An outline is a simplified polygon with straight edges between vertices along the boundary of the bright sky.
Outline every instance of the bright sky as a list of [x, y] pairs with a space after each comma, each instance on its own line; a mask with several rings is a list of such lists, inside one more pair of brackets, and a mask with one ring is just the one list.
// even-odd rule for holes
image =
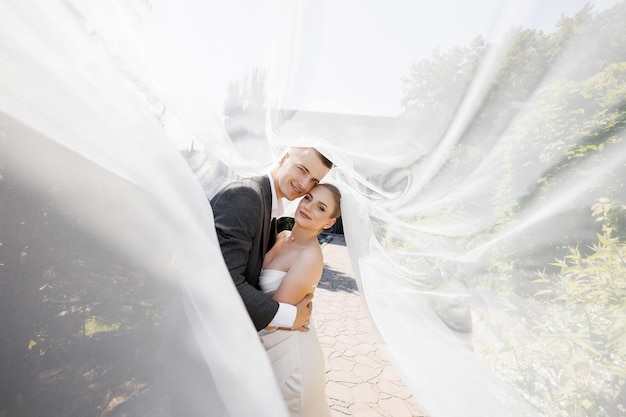
[[589, 2], [598, 11], [618, 2], [618, 0], [529, 0], [473, 0], [432, 0], [428, 1], [404, 0], [327, 0], [303, 1], [283, 0], [253, 1], [238, 0], [220, 3], [219, 10], [210, 2], [201, 2], [199, 15], [209, 58], [203, 65], [218, 89], [224, 89], [228, 81], [236, 80], [248, 69], [254, 66], [272, 67], [274, 100], [280, 107], [324, 111], [387, 115], [397, 114], [402, 90], [402, 78], [408, 74], [411, 63], [430, 56], [435, 47], [445, 50], [456, 45], [464, 45], [479, 34], [491, 41], [512, 26], [533, 27], [550, 33], [562, 15], [572, 16]]

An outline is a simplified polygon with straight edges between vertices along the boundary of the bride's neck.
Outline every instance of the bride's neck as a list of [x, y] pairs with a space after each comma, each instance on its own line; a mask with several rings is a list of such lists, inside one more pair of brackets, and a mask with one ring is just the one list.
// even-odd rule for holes
[[297, 243], [307, 243], [317, 239], [317, 233], [313, 231], [306, 229], [302, 229], [295, 224], [289, 235], [289, 241]]

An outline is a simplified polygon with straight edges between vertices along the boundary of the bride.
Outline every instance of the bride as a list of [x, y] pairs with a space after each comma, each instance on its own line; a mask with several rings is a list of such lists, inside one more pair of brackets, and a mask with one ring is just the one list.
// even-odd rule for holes
[[[317, 237], [322, 230], [331, 227], [340, 215], [340, 191], [332, 184], [324, 183], [316, 186], [300, 200], [295, 213], [293, 230], [280, 232], [275, 244], [265, 257], [260, 278], [261, 289], [278, 301], [292, 304], [296, 304], [308, 294], [313, 292], [321, 277], [323, 266], [323, 256]], [[324, 392], [325, 376], [323, 354], [315, 330], [305, 332], [273, 327], [268, 327], [259, 332], [262, 343], [268, 354], [276, 379], [286, 403], [291, 417], [316, 417], [331, 416]]]

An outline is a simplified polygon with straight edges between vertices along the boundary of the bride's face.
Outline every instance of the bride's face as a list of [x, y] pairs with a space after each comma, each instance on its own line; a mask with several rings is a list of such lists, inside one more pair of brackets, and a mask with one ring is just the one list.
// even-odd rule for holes
[[336, 208], [337, 203], [331, 191], [323, 186], [315, 186], [311, 191], [304, 195], [300, 201], [296, 210], [294, 219], [300, 226], [309, 228], [320, 231], [331, 226], [335, 223], [336, 219], [330, 217]]

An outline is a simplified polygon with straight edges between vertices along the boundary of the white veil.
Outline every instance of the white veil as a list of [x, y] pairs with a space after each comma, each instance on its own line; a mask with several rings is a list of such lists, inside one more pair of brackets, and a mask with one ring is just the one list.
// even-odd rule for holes
[[359, 288], [392, 361], [424, 410], [432, 417], [483, 416], [618, 416], [626, 403], [625, 194], [626, 154], [624, 136], [626, 82], [625, 2], [525, 2], [480, 0], [479, 4], [445, 0], [429, 7], [408, 2], [233, 2], [217, 6], [203, 1], [9, 1], [0, 3], [0, 331], [3, 341], [0, 359], [0, 414], [111, 416], [159, 382], [161, 367], [154, 358], [159, 342], [158, 326], [165, 308], [181, 291], [185, 314], [218, 385], [218, 393], [233, 416], [286, 416], [268, 361], [231, 282], [217, 246], [208, 197], [233, 176], [264, 172], [288, 145], [315, 145], [337, 164], [328, 178], [342, 188], [342, 224]]

